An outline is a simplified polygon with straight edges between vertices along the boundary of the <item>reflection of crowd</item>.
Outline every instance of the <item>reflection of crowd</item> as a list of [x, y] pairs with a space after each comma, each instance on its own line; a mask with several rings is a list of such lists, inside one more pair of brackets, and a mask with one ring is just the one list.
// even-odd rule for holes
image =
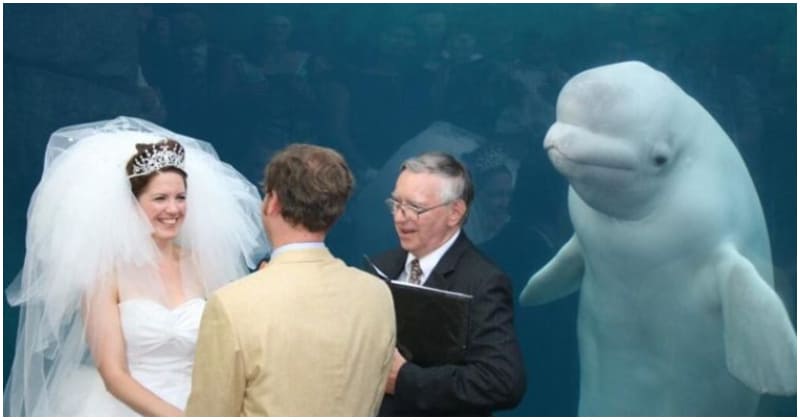
[[[737, 141], [751, 142], [763, 132], [762, 106], [775, 102], [760, 85], [766, 79], [754, 80], [757, 70], [738, 63], [734, 45], [718, 48], [719, 29], [687, 36], [686, 43], [676, 38], [687, 25], [685, 15], [641, 8], [598, 7], [590, 12], [600, 22], [625, 17], [624, 33], [575, 31], [559, 38], [524, 24], [490, 29], [491, 19], [484, 25], [469, 24], [462, 9], [444, 6], [419, 6], [414, 13], [362, 27], [363, 36], [353, 36], [355, 23], [330, 14], [331, 22], [310, 19], [307, 13], [296, 19], [277, 11], [258, 18], [238, 42], [220, 43], [210, 38], [208, 16], [190, 6], [139, 6], [140, 82], [145, 116], [170, 127], [215, 142], [235, 143], [241, 150], [261, 155], [298, 139], [328, 145], [343, 151], [361, 176], [378, 170], [398, 147], [436, 121], [445, 121], [489, 139], [512, 132], [527, 135], [531, 142], [538, 142], [553, 119], [556, 94], [570, 75], [592, 66], [628, 59], [640, 59], [665, 72], [700, 98]], [[723, 103], [736, 103], [746, 119], [718, 108]], [[779, 60], [766, 50], [760, 58]], [[296, 47], [300, 38], [305, 48]]]
[[174, 129], [217, 142], [234, 142], [220, 135], [224, 126], [226, 137], [235, 136], [238, 149], [261, 155], [293, 141], [302, 140], [333, 146], [343, 151], [362, 176], [378, 170], [399, 146], [437, 120], [444, 120], [490, 138], [498, 130], [525, 130], [552, 119], [552, 109], [558, 85], [567, 75], [553, 62], [545, 63], [522, 55], [528, 51], [516, 51], [517, 42], [501, 54], [489, 54], [475, 30], [467, 27], [451, 28], [447, 11], [433, 8], [423, 9], [408, 19], [385, 23], [354, 53], [321, 47], [338, 41], [319, 41], [320, 51], [307, 51], [293, 46], [295, 24], [289, 16], [277, 13], [258, 19], [244, 43], [223, 48], [208, 36], [208, 23], [201, 12], [188, 7], [162, 8], [146, 5], [140, 7], [140, 84], [149, 100], [148, 117]]
[[[667, 74], [710, 111], [741, 149], [757, 183], [776, 172], [764, 158], [775, 152], [762, 138], [787, 134], [775, 131], [780, 117], [795, 114], [783, 104], [796, 102], [779, 86], [794, 79], [794, 68], [775, 53], [777, 34], [756, 57], [739, 57], [741, 44], [722, 45], [720, 27], [690, 24], [704, 17], [609, 5], [590, 10], [599, 24], [578, 26], [560, 39], [535, 26], [489, 28], [491, 19], [484, 25], [469, 25], [458, 7], [424, 5], [408, 16], [374, 23], [363, 37], [353, 36], [355, 22], [333, 12], [327, 21], [305, 21], [293, 15], [276, 12], [260, 17], [239, 44], [221, 45], [209, 36], [207, 16], [187, 6], [164, 7], [140, 6], [140, 81], [145, 117], [182, 133], [209, 140], [238, 160], [237, 166], [252, 182], [260, 179], [261, 164], [271, 152], [298, 140], [340, 149], [355, 170], [360, 188], [368, 185], [402, 146], [439, 120], [475, 133], [489, 145], [502, 145], [502, 152], [485, 146], [464, 157], [479, 187], [473, 216], [466, 228], [472, 239], [512, 277], [515, 296], [530, 274], [548, 259], [571, 234], [566, 208], [566, 185], [539, 150], [547, 128], [554, 121], [557, 92], [570, 76], [589, 67], [630, 59], [642, 60]], [[538, 415], [575, 415], [575, 400], [555, 401], [574, 391], [577, 366], [568, 365], [550, 391], [531, 382]], [[547, 331], [548, 325], [533, 326], [545, 316], [574, 317], [573, 301], [523, 315], [522, 323], [541, 335], [529, 338], [569, 341], [575, 338]], [[528, 364], [536, 364], [550, 356], [523, 351]], [[780, 211], [769, 194], [764, 201], [767, 213]], [[770, 194], [778, 194], [767, 180], [756, 186]], [[555, 366], [572, 356], [551, 355]], [[355, 254], [381, 250], [365, 248]], [[538, 364], [530, 376], [536, 379]], [[746, 51], [760, 49], [757, 43]]]

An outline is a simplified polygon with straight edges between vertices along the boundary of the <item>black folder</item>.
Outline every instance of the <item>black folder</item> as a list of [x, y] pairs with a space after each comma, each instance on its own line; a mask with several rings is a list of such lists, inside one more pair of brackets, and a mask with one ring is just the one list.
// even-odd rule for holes
[[457, 364], [463, 361], [466, 349], [469, 323], [469, 308], [472, 297], [468, 295], [394, 281], [388, 281], [392, 293], [395, 307], [397, 328], [397, 348], [409, 360], [423, 367], [445, 364]]
[[469, 322], [469, 313], [472, 296], [465, 294], [391, 280], [366, 258], [372, 269], [388, 283], [392, 294], [395, 308], [397, 329], [397, 347], [406, 359], [424, 367], [448, 364], [458, 364], [463, 361], [467, 345]]

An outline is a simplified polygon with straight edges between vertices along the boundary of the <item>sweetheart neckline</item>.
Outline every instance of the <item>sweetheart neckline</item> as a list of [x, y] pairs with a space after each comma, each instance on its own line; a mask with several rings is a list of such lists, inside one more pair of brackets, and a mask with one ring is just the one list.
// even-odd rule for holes
[[121, 306], [126, 303], [139, 301], [143, 302], [147, 302], [164, 309], [169, 312], [174, 312], [191, 303], [195, 301], [201, 301], [205, 302], [205, 299], [200, 297], [194, 297], [186, 300], [176, 306], [172, 308], [166, 306], [156, 301], [151, 299], [141, 298], [134, 298], [128, 299], [118, 302], [118, 306]]

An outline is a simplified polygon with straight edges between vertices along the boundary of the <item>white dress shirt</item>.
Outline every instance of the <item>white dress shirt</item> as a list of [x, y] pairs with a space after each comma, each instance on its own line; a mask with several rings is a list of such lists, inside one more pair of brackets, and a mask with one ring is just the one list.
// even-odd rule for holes
[[327, 246], [322, 242], [297, 242], [283, 245], [277, 248], [271, 253], [270, 258], [273, 258], [278, 255], [285, 252], [290, 251], [296, 250], [317, 249], [323, 249]]
[[[424, 285], [433, 269], [438, 263], [443, 256], [453, 244], [458, 236], [461, 232], [460, 228], [446, 241], [442, 245], [425, 256], [419, 259], [420, 266], [422, 270], [422, 276], [420, 280], [420, 285]], [[408, 252], [403, 272], [398, 276], [398, 281], [403, 282], [409, 282], [409, 277], [411, 261], [418, 257], [416, 257]]]

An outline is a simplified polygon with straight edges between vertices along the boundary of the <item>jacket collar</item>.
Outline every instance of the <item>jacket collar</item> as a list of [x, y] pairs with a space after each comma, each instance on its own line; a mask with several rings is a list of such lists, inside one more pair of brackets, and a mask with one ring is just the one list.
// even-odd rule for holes
[[448, 290], [452, 288], [452, 279], [450, 275], [455, 269], [458, 262], [466, 250], [471, 246], [471, 242], [462, 229], [457, 239], [436, 265], [433, 271], [426, 282], [426, 286]]

